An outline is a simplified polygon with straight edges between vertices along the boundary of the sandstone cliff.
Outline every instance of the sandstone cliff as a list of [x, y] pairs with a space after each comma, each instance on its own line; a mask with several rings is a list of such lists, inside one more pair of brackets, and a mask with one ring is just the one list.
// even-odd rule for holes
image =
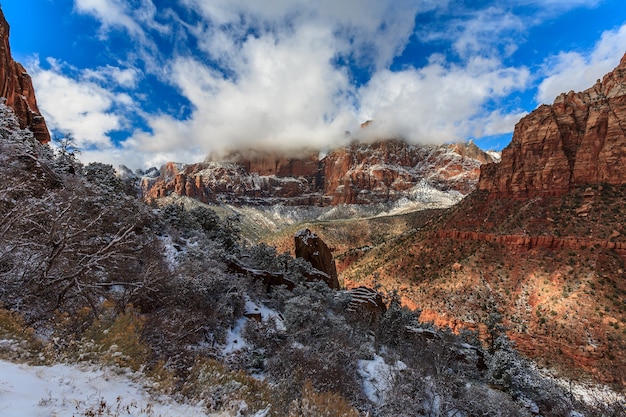
[[14, 110], [22, 129], [30, 129], [41, 143], [48, 143], [50, 140], [49, 132], [44, 119], [39, 110], [37, 104], [34, 90], [31, 79], [22, 65], [14, 61], [11, 54], [9, 43], [9, 36], [10, 28], [1, 9], [0, 10], [0, 95], [6, 99], [5, 104]]
[[[370, 144], [354, 143], [347, 147], [331, 151], [324, 161], [325, 193], [332, 198], [332, 204], [370, 204], [397, 200], [405, 196], [421, 181], [426, 181], [441, 190], [454, 190], [466, 195], [474, 189], [479, 175], [481, 162], [478, 158], [491, 162], [491, 157], [472, 144], [462, 144], [435, 146], [426, 146], [412, 145], [396, 140], [388, 140]], [[477, 157], [464, 155], [469, 148], [476, 148], [481, 155]]]
[[624, 56], [617, 68], [605, 76], [592, 87], [580, 93], [568, 92], [557, 97], [552, 105], [543, 105], [525, 117], [516, 125], [512, 141], [502, 152], [502, 163], [483, 165], [478, 189], [487, 191], [493, 196], [505, 196], [522, 198], [540, 195], [560, 195], [577, 186], [607, 183], [615, 185], [626, 183], [626, 56]]
[[260, 205], [272, 204], [328, 206], [342, 204], [372, 204], [393, 202], [415, 193], [421, 184], [446, 192], [458, 192], [458, 196], [467, 194], [475, 188], [480, 172], [481, 163], [492, 161], [490, 156], [472, 144], [462, 144], [435, 146], [411, 145], [396, 139], [368, 144], [356, 143], [330, 151], [325, 157], [319, 158], [319, 152], [305, 151], [298, 156], [286, 156], [278, 153], [262, 152], [226, 155], [221, 161], [211, 158], [202, 163], [183, 166], [170, 163], [162, 168], [159, 176], [142, 179], [142, 189], [146, 199], [158, 199], [173, 193], [194, 198], [204, 202], [219, 202]]

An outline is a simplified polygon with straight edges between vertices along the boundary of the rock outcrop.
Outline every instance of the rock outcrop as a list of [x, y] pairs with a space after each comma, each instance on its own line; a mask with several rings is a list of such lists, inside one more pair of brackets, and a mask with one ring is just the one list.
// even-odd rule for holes
[[453, 230], [440, 230], [433, 234], [435, 238], [452, 239], [456, 241], [478, 241], [494, 243], [502, 245], [531, 249], [536, 248], [541, 248], [557, 250], [570, 249], [576, 250], [593, 247], [612, 250], [621, 255], [626, 257], [626, 242], [619, 242], [608, 240], [578, 237], [574, 236], [570, 237], [560, 237], [545, 235], [536, 236], [524, 235], [504, 235], [500, 234]]
[[362, 286], [360, 286], [346, 291], [350, 298], [346, 311], [355, 315], [368, 318], [373, 322], [383, 316], [387, 310], [382, 294], [370, 288]]
[[22, 65], [13, 60], [10, 49], [9, 40], [9, 36], [10, 28], [1, 9], [0, 11], [0, 96], [5, 98], [5, 104], [13, 109], [20, 124], [20, 128], [24, 129], [28, 128], [33, 132], [38, 141], [44, 144], [50, 142], [50, 135], [45, 121], [38, 108], [34, 90], [31, 79]]
[[301, 258], [307, 261], [317, 270], [323, 273], [319, 277], [332, 289], [340, 289], [336, 267], [331, 251], [325, 243], [314, 233], [307, 229], [302, 229], [296, 233], [294, 237], [295, 243], [295, 251], [296, 257]]
[[592, 87], [580, 93], [569, 92], [559, 95], [552, 105], [543, 105], [525, 117], [516, 125], [512, 141], [508, 147], [502, 151], [502, 163], [483, 165], [478, 188], [489, 192], [491, 196], [501, 196], [524, 198], [540, 195], [560, 195], [577, 186], [606, 183], [616, 185], [626, 183], [626, 54], [616, 69], [605, 76]]
[[424, 185], [443, 192], [456, 192], [462, 196], [474, 190], [479, 176], [481, 163], [492, 162], [491, 157], [471, 143], [436, 146], [411, 145], [396, 139], [369, 144], [355, 143], [331, 151], [321, 159], [318, 152], [306, 151], [297, 156], [289, 156], [268, 152], [262, 152], [228, 155], [219, 160], [213, 158], [199, 164], [183, 165], [169, 163], [161, 168], [160, 175], [142, 178], [142, 190], [146, 199], [158, 199], [174, 193], [194, 198], [204, 202], [223, 202], [237, 204], [263, 205], [272, 204], [323, 206], [343, 204], [367, 204], [390, 203], [419, 192]]

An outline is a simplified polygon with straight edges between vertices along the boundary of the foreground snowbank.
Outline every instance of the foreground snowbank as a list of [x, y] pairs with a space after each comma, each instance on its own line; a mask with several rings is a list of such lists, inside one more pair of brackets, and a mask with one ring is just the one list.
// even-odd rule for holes
[[191, 406], [175, 402], [170, 398], [149, 393], [146, 388], [124, 376], [107, 369], [84, 369], [77, 366], [57, 365], [48, 367], [21, 365], [0, 360], [0, 414], [4, 417], [93, 415], [123, 417], [162, 417], [209, 416], [201, 406]]

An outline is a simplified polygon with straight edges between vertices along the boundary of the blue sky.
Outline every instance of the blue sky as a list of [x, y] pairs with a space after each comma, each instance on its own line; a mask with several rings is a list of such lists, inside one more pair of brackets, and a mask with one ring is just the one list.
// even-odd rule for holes
[[[53, 133], [72, 132], [83, 151], [82, 159], [143, 168], [168, 161], [195, 162], [209, 154], [235, 148], [272, 147], [291, 150], [306, 146], [327, 148], [348, 142], [345, 131], [362, 140], [400, 136], [413, 143], [441, 143], [473, 139], [483, 148], [501, 149], [509, 143], [516, 121], [542, 103], [551, 103], [560, 92], [584, 90], [617, 65], [626, 50], [626, 1], [620, 0], [351, 0], [95, 0], [3, 0], [1, 6], [11, 26], [11, 46], [14, 57], [24, 64], [33, 78], [40, 107]], [[376, 121], [365, 130], [358, 126], [367, 119]]]

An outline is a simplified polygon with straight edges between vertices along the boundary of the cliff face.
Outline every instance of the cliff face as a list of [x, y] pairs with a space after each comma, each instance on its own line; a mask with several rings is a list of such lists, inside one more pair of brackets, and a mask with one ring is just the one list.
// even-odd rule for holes
[[[332, 204], [369, 204], [396, 200], [404, 196], [423, 179], [441, 190], [455, 190], [463, 194], [471, 192], [475, 187], [479, 175], [481, 162], [478, 158], [491, 162], [491, 157], [472, 144], [462, 144], [435, 146], [427, 146], [411, 145], [401, 141], [391, 140], [368, 144], [353, 144], [347, 147], [338, 149], [329, 153], [324, 162], [325, 186], [326, 195], [332, 197]], [[475, 148], [479, 157], [465, 156], [466, 150]]]
[[0, 96], [6, 98], [5, 104], [13, 109], [18, 119], [21, 128], [31, 130], [39, 141], [44, 144], [50, 142], [50, 135], [44, 119], [39, 110], [37, 104], [34, 90], [31, 79], [22, 65], [14, 61], [11, 55], [9, 43], [9, 25], [1, 9], [0, 10]]
[[173, 193], [194, 198], [204, 202], [221, 201], [232, 203], [264, 205], [274, 203], [323, 206], [343, 204], [371, 204], [393, 202], [410, 194], [422, 181], [441, 191], [456, 191], [465, 195], [475, 188], [483, 161], [491, 161], [491, 157], [472, 144], [432, 146], [411, 145], [397, 140], [390, 140], [368, 144], [356, 143], [332, 151], [320, 160], [317, 152], [308, 151], [297, 157], [292, 157], [266, 152], [243, 156], [234, 154], [224, 157], [227, 162], [211, 161], [185, 166], [170, 163], [163, 167], [159, 177], [142, 179], [142, 189], [146, 199], [157, 199]]
[[487, 191], [492, 195], [522, 198], [540, 195], [560, 195], [577, 186], [606, 183], [616, 185], [626, 183], [626, 84], [626, 56], [624, 56], [617, 68], [605, 76], [592, 87], [582, 92], [561, 94], [552, 105], [543, 105], [525, 117], [516, 125], [512, 141], [502, 153], [502, 162], [497, 165], [483, 165], [478, 188]]

